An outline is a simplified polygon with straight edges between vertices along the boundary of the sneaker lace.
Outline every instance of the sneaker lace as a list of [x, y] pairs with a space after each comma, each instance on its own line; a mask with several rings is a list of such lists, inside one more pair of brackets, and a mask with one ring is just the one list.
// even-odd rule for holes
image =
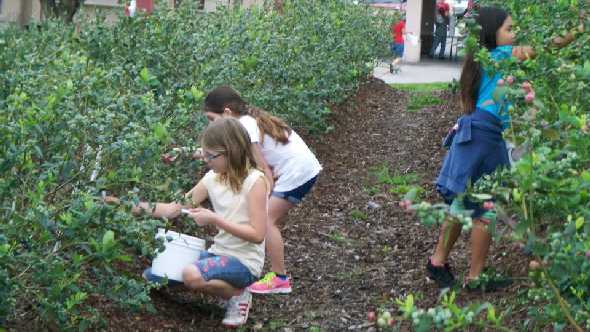
[[264, 283], [271, 286], [273, 278], [277, 275], [273, 272], [269, 272], [258, 282], [263, 283]]

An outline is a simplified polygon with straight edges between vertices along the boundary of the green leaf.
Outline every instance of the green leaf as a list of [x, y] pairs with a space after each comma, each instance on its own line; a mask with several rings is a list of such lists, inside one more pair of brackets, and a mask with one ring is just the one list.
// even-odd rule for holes
[[407, 192], [404, 196], [404, 198], [405, 200], [416, 201], [422, 190], [422, 187], [412, 186]]
[[576, 228], [576, 230], [580, 230], [584, 225], [585, 222], [584, 217], [578, 217], [575, 222]]
[[154, 127], [154, 136], [158, 141], [162, 142], [166, 142], [169, 136], [169, 135], [166, 124], [162, 123], [156, 123]]
[[150, 75], [148, 70], [147, 68], [143, 68], [140, 72], [140, 76], [141, 80], [145, 83], [149, 83], [150, 79]]
[[471, 194], [472, 197], [478, 200], [483, 201], [490, 200], [494, 197], [492, 195], [486, 194]]
[[109, 231], [106, 231], [102, 238], [102, 246], [105, 247], [111, 247], [114, 242], [114, 232], [111, 230], [107, 230]]
[[201, 101], [204, 95], [204, 92], [196, 87], [192, 85], [191, 90], [191, 94], [193, 99], [198, 102]]
[[496, 317], [495, 308], [493, 306], [489, 306], [487, 313], [487, 318], [489, 321], [496, 322], [497, 318]]

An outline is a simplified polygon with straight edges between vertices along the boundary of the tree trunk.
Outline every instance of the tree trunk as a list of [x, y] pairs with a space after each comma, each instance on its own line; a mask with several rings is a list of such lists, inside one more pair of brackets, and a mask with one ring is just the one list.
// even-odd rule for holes
[[83, 0], [60, 0], [58, 3], [54, 0], [40, 0], [42, 10], [45, 17], [50, 18], [59, 18], [63, 20], [67, 23], [72, 23], [74, 16], [79, 9], [81, 5]]
[[31, 0], [21, 0], [20, 7], [20, 11], [18, 19], [18, 25], [22, 27], [26, 26], [29, 22], [31, 18], [32, 12], [32, 7]]
[[283, 0], [274, 0], [274, 11], [275, 9], [277, 13], [282, 14], [283, 14], [284, 3]]

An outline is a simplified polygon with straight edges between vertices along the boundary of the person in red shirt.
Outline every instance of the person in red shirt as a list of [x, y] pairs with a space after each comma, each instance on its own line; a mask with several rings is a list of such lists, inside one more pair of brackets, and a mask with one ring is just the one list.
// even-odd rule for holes
[[439, 58], [444, 58], [444, 55], [446, 46], [447, 32], [450, 21], [450, 8], [449, 4], [444, 1], [446, 0], [439, 0], [436, 4], [435, 23], [435, 27], [434, 38], [431, 53], [430, 52], [431, 57], [435, 57], [435, 52], [440, 44]]
[[391, 51], [395, 58], [402, 58], [404, 51], [404, 43], [405, 27], [406, 23], [404, 18], [395, 24], [392, 24], [391, 28], [391, 32], [393, 40], [393, 42], [391, 45]]

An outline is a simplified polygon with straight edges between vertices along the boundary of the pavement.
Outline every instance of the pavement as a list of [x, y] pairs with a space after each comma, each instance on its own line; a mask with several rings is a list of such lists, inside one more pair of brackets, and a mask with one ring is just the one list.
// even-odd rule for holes
[[374, 77], [382, 80], [388, 84], [430, 83], [443, 82], [450, 82], [454, 79], [459, 80], [461, 72], [461, 68], [462, 62], [453, 60], [444, 59], [440, 60], [436, 59], [424, 59], [420, 62], [416, 64], [404, 63], [403, 61], [400, 66], [401, 69], [399, 73], [391, 74], [389, 70], [390, 58], [378, 63], [373, 72]]

